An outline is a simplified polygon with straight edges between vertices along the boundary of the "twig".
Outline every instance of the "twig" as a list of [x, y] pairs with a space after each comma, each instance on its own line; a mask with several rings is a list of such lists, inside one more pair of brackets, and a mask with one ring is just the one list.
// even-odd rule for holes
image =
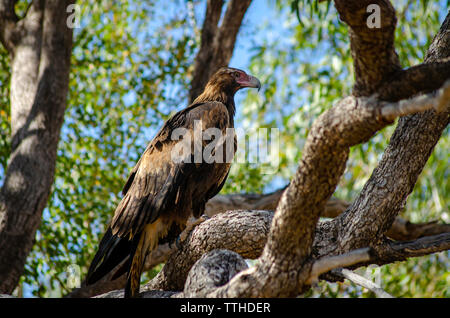
[[366, 278], [355, 273], [347, 269], [343, 268], [332, 269], [332, 273], [349, 280], [357, 285], [361, 286], [371, 291], [376, 294], [377, 297], [382, 298], [394, 298], [393, 296], [386, 292], [379, 286], [370, 280], [366, 279]]
[[336, 256], [326, 257], [321, 258], [314, 263], [311, 270], [310, 277], [307, 281], [307, 284], [311, 284], [315, 283], [320, 275], [338, 267], [345, 267], [357, 264], [358, 263], [365, 262], [370, 260], [370, 248], [363, 248], [352, 251], [348, 253]]

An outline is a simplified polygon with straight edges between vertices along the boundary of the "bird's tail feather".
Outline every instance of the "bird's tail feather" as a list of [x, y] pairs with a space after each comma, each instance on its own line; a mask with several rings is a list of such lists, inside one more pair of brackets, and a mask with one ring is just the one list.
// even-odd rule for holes
[[[111, 228], [108, 228], [99, 245], [99, 249], [91, 263], [86, 279], [86, 285], [91, 285], [98, 281], [111, 272], [116, 267], [129, 257], [131, 248], [134, 242], [125, 239], [112, 234]], [[114, 279], [120, 276], [118, 271], [123, 271], [123, 267], [127, 267], [128, 259], [125, 264], [114, 274]]]
[[166, 236], [170, 227], [159, 219], [154, 222], [147, 225], [138, 237], [134, 238], [134, 242], [130, 254], [127, 282], [125, 289], [125, 298], [134, 297], [138, 295], [140, 290], [140, 278], [144, 268], [146, 259], [156, 247], [160, 239]]
[[145, 256], [143, 255], [142, 242], [139, 238], [138, 240], [135, 240], [130, 253], [130, 257], [127, 263], [127, 267], [126, 269], [128, 273], [127, 278], [125, 289], [124, 298], [134, 297], [138, 295], [140, 290], [140, 278], [142, 273], [145, 260]]

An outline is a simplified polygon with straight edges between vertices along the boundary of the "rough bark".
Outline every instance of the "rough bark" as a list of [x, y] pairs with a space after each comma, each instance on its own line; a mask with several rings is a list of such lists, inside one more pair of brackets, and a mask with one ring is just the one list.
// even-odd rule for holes
[[[140, 298], [153, 298], [158, 297], [163, 298], [174, 297], [172, 298], [203, 297], [208, 296], [210, 292], [214, 292], [216, 288], [222, 286], [244, 269], [248, 268], [247, 264], [239, 254], [226, 250], [213, 250], [200, 258], [193, 266], [185, 286], [184, 291], [180, 292], [152, 290], [146, 291], [141, 291]], [[368, 260], [370, 256], [368, 249], [362, 249], [347, 254], [333, 257], [320, 259], [312, 263], [312, 269], [308, 281], [315, 281], [319, 275], [337, 267], [349, 266], [353, 264]], [[123, 291], [114, 291], [98, 296], [100, 298], [119, 298], [123, 297]]]
[[[349, 209], [335, 220], [339, 233], [339, 246], [345, 250], [349, 250], [365, 246], [370, 242], [374, 242], [381, 239], [385, 232], [390, 228], [399, 212], [403, 209], [408, 196], [412, 191], [422, 170], [450, 119], [450, 110], [448, 106], [443, 112], [437, 112], [432, 110], [407, 116], [400, 119], [398, 125], [380, 162], [361, 192]], [[450, 13], [449, 13], [432, 43], [426, 55], [425, 63], [431, 63], [439, 59], [448, 58], [450, 54]], [[439, 80], [432, 85], [442, 85]], [[415, 95], [418, 91], [412, 90], [411, 95]], [[409, 82], [404, 82], [405, 87], [409, 86]], [[437, 87], [427, 87], [427, 91]], [[447, 63], [447, 72], [450, 67]], [[384, 97], [389, 100], [389, 95]]]
[[165, 290], [182, 290], [187, 276], [190, 269], [197, 260], [204, 254], [215, 249], [226, 249], [239, 254], [244, 258], [255, 259], [259, 257], [263, 248], [266, 243], [268, 230], [271, 224], [273, 213], [266, 211], [231, 211], [225, 213], [219, 214], [208, 220], [202, 223], [193, 230], [186, 240], [184, 244], [170, 256], [165, 265], [158, 275], [146, 286], [144, 290], [158, 289]]
[[1, 40], [11, 55], [11, 152], [3, 185], [0, 191], [0, 292], [11, 293], [16, 286], [23, 271], [26, 258], [32, 247], [36, 231], [40, 223], [42, 212], [47, 202], [54, 176], [56, 152], [67, 99], [72, 39], [72, 30], [66, 26], [67, 15], [66, 7], [75, 1], [68, 0], [32, 1], [24, 19], [18, 20], [13, 10], [15, 1], [0, 1], [0, 17]]
[[189, 102], [191, 103], [203, 90], [208, 80], [217, 69], [223, 66], [227, 66], [232, 56], [236, 40], [236, 38], [246, 12], [251, 3], [251, 0], [230, 0], [223, 16], [222, 21], [219, 25], [222, 14], [223, 0], [208, 0], [204, 22], [202, 27], [200, 48], [195, 58], [192, 85], [189, 92]]
[[[388, 0], [379, 1], [367, 0], [335, 0], [335, 6], [339, 13], [340, 17], [348, 26], [351, 50], [353, 60], [355, 76], [355, 83], [353, 89], [353, 95], [358, 96], [369, 96], [377, 92], [378, 87], [391, 75], [401, 70], [399, 59], [394, 47], [394, 36], [397, 20], [393, 6]], [[380, 9], [381, 23], [380, 27], [368, 28], [367, 21], [368, 16], [367, 11], [368, 6], [374, 4], [378, 5]]]
[[427, 93], [436, 89], [436, 85], [440, 86], [447, 80], [450, 78], [450, 59], [446, 58], [440, 59], [434, 59], [430, 57], [424, 60], [428, 62], [403, 70], [396, 72], [390, 76], [388, 80], [383, 83], [377, 92], [380, 99], [392, 101], [397, 101], [421, 93]]
[[14, 48], [14, 43], [17, 31], [16, 26], [16, 22], [19, 20], [14, 10], [15, 0], [2, 0], [0, 3], [0, 41], [9, 52], [12, 52]]
[[203, 255], [193, 266], [186, 279], [183, 292], [182, 297], [201, 297], [212, 291], [216, 288], [222, 286], [238, 273], [248, 268], [248, 266], [240, 254], [226, 250], [214, 250], [209, 253]]

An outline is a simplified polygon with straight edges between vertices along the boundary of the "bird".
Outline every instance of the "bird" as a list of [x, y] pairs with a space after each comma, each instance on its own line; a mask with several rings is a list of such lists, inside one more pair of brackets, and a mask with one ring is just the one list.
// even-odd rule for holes
[[[115, 210], [111, 221], [99, 244], [98, 249], [90, 265], [85, 281], [87, 286], [95, 283], [115, 270], [112, 280], [126, 273], [127, 277], [124, 298], [139, 297], [140, 281], [146, 259], [159, 244], [175, 242], [186, 226], [187, 221], [190, 217], [199, 218], [204, 212], [206, 202], [221, 190], [228, 176], [232, 160], [207, 160], [196, 157], [195, 146], [201, 145], [200, 151], [204, 151], [209, 144], [207, 138], [201, 139], [200, 143], [193, 138], [198, 131], [205, 133], [210, 129], [214, 129], [222, 134], [226, 135], [229, 129], [234, 129], [234, 117], [236, 109], [234, 97], [238, 90], [248, 87], [260, 89], [261, 83], [257, 78], [240, 69], [229, 67], [222, 67], [212, 75], [201, 94], [187, 107], [171, 116], [162, 126], [158, 133], [149, 143], [137, 163], [131, 171], [122, 191], [122, 198]], [[214, 135], [215, 146], [211, 152], [214, 158], [216, 150], [227, 148], [225, 140]], [[234, 136], [233, 146], [229, 157], [233, 158], [236, 151], [236, 136]], [[174, 138], [174, 133], [184, 132], [179, 139]], [[190, 142], [194, 139], [194, 146]], [[179, 145], [188, 145], [183, 148]]]

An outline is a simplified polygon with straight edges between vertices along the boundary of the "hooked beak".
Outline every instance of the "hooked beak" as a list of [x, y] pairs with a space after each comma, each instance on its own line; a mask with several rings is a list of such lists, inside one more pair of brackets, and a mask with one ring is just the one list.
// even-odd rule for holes
[[239, 85], [240, 83], [240, 88], [248, 87], [257, 88], [258, 90], [259, 91], [261, 87], [261, 83], [260, 82], [256, 77], [249, 75], [247, 75], [245, 79], [238, 81]]

